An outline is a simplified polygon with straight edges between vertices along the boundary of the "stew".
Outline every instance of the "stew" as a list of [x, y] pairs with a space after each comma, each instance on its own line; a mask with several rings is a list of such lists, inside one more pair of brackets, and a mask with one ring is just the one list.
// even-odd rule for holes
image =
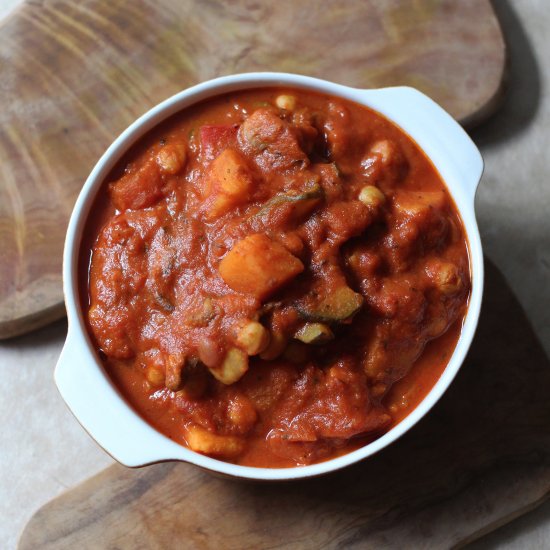
[[269, 88], [222, 95], [181, 112], [148, 134], [130, 151], [105, 181], [89, 220], [81, 254], [82, 297], [90, 332], [109, 376], [140, 415], [165, 435], [197, 452], [239, 464], [266, 467], [289, 467], [322, 461], [348, 452], [381, 436], [413, 410], [440, 377], [458, 340], [470, 292], [468, 246], [462, 222], [442, 179], [423, 152], [403, 131], [374, 111], [349, 101], [302, 90]]

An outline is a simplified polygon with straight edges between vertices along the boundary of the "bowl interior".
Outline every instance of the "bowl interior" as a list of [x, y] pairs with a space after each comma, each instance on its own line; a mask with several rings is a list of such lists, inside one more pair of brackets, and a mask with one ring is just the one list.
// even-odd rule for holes
[[[64, 292], [70, 326], [66, 345], [56, 370], [56, 380], [62, 395], [81, 424], [100, 445], [117, 460], [128, 466], [139, 466], [165, 460], [183, 460], [213, 471], [241, 478], [270, 480], [293, 479], [315, 476], [339, 469], [372, 455], [396, 440], [426, 414], [450, 384], [462, 363], [473, 337], [479, 315], [483, 282], [483, 267], [481, 247], [473, 206], [473, 195], [481, 174], [482, 164], [478, 151], [458, 124], [436, 104], [415, 90], [403, 88], [364, 91], [306, 77], [273, 73], [253, 73], [226, 77], [204, 83], [179, 93], [156, 106], [137, 120], [115, 140], [93, 169], [78, 198], [69, 224], [64, 255]], [[104, 180], [118, 161], [136, 141], [161, 122], [179, 111], [210, 97], [232, 91], [279, 85], [317, 91], [361, 103], [381, 113], [404, 130], [423, 149], [445, 181], [463, 220], [469, 243], [472, 283], [470, 302], [459, 341], [442, 375], [423, 400], [409, 415], [380, 438], [350, 453], [318, 464], [289, 468], [259, 468], [236, 465], [198, 454], [175, 443], [151, 427], [128, 405], [103, 369], [87, 331], [80, 306], [78, 276], [78, 258], [81, 238], [96, 195]], [[102, 395], [103, 408], [85, 406], [86, 397], [79, 387], [85, 374], [87, 393]], [[79, 377], [69, 371], [68, 364], [75, 371], [74, 356], [78, 356]], [[470, 155], [470, 171], [460, 168]], [[120, 420], [113, 425], [112, 414]]]

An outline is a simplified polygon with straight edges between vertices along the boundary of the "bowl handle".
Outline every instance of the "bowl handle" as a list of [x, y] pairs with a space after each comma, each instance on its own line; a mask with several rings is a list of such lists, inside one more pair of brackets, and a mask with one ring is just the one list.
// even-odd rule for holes
[[360, 96], [370, 106], [394, 121], [413, 137], [430, 158], [444, 158], [446, 163], [454, 163], [454, 171], [460, 175], [461, 187], [472, 204], [483, 172], [484, 164], [480, 151], [466, 132], [454, 118], [435, 102], [425, 94], [411, 87], [402, 86], [395, 87], [367, 90], [360, 90]]
[[134, 467], [172, 458], [186, 461], [189, 451], [164, 437], [150, 426], [135, 413], [119, 394], [103, 370], [99, 369], [93, 358], [87, 358], [89, 354], [83, 353], [88, 344], [84, 336], [78, 331], [69, 329], [69, 333], [55, 369], [54, 377], [58, 389], [70, 410], [85, 430], [102, 448], [116, 460], [127, 466]]

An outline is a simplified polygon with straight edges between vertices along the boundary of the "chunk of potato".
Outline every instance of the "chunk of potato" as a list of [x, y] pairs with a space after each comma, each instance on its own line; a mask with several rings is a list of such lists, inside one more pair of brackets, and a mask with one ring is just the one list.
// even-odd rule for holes
[[186, 440], [190, 448], [194, 451], [203, 454], [228, 458], [237, 457], [244, 449], [245, 444], [242, 438], [232, 436], [224, 436], [212, 433], [199, 426], [194, 425], [187, 428], [186, 435]]
[[361, 161], [361, 165], [364, 175], [371, 181], [387, 180], [392, 181], [400, 180], [406, 171], [408, 166], [406, 159], [397, 143], [387, 139], [383, 139], [374, 142]]
[[234, 383], [240, 379], [245, 374], [248, 369], [248, 355], [242, 350], [238, 348], [230, 348], [226, 354], [221, 366], [209, 368], [210, 371], [216, 379], [224, 384], [229, 385]]
[[252, 295], [261, 300], [265, 299], [304, 270], [304, 266], [300, 260], [293, 255], [283, 246], [263, 234], [253, 234], [237, 242], [221, 261], [219, 268], [220, 275], [227, 285], [236, 291]]
[[247, 202], [250, 198], [254, 183], [252, 176], [243, 157], [236, 151], [232, 149], [226, 149], [212, 162], [206, 176], [204, 191], [204, 195], [207, 199], [205, 210], [205, 217], [209, 220], [213, 220], [226, 213], [236, 206]]

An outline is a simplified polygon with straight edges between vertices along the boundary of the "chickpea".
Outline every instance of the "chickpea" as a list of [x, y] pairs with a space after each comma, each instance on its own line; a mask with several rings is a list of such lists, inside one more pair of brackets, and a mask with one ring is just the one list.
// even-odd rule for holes
[[154, 387], [159, 387], [164, 386], [165, 382], [165, 372], [157, 366], [153, 365], [146, 368], [146, 378], [149, 383]]
[[244, 351], [238, 348], [230, 348], [226, 354], [224, 359], [220, 367], [212, 368], [209, 369], [213, 376], [218, 380], [224, 384], [229, 385], [234, 383], [240, 379], [245, 374], [248, 369], [248, 356]]
[[264, 351], [269, 346], [270, 336], [268, 330], [263, 325], [257, 321], [248, 320], [240, 327], [236, 340], [237, 345], [246, 351], [247, 354], [251, 356], [256, 355]]
[[295, 109], [296, 105], [296, 100], [295, 96], [290, 95], [286, 94], [281, 94], [276, 98], [275, 103], [278, 108], [285, 110], [291, 111]]
[[432, 280], [441, 292], [446, 295], [456, 294], [461, 288], [463, 283], [456, 265], [448, 262], [439, 263], [431, 269], [431, 276]]
[[379, 397], [383, 395], [386, 391], [387, 389], [387, 385], [382, 383], [378, 383], [371, 387], [371, 395], [374, 397]]
[[161, 170], [169, 174], [175, 174], [181, 171], [185, 165], [187, 157], [187, 151], [184, 143], [180, 142], [173, 142], [162, 147], [157, 155], [156, 160]]
[[366, 206], [370, 208], [379, 208], [385, 201], [385, 195], [377, 187], [372, 185], [369, 185], [362, 188], [359, 194], [358, 199]]
[[395, 146], [388, 140], [380, 140], [371, 145], [370, 152], [375, 154], [379, 156], [383, 164], [387, 164], [390, 163], [395, 155]]

